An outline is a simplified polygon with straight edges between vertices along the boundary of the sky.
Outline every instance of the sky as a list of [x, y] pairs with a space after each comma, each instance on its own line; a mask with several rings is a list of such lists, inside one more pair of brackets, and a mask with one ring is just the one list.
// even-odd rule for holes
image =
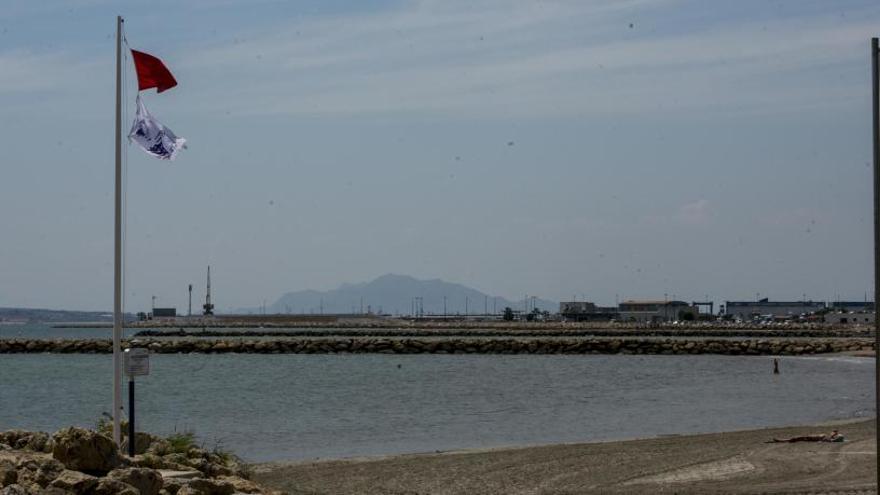
[[[115, 15], [123, 15], [128, 45], [163, 59], [180, 84], [167, 92], [141, 94], [151, 113], [189, 143], [174, 162], [156, 160], [126, 142], [126, 311], [148, 310], [154, 294], [158, 305], [185, 308], [188, 283], [202, 299], [206, 266], [211, 265], [213, 298], [219, 310], [273, 303], [283, 292], [305, 289], [325, 290], [391, 273], [448, 280], [517, 301], [527, 294], [554, 300], [583, 299], [607, 305], [623, 299], [745, 300], [864, 299], [872, 288], [870, 36], [880, 36], [880, 4], [873, 0], [810, 1], [594, 0], [206, 1], [2, 0], [0, 26], [0, 305], [109, 311], [113, 298], [113, 240]], [[125, 66], [126, 133], [134, 113], [136, 80], [129, 57]]]

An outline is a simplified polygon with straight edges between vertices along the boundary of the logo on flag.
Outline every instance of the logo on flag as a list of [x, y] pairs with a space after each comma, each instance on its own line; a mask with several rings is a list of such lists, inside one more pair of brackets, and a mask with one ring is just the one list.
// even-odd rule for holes
[[186, 140], [178, 137], [169, 129], [154, 118], [149, 112], [138, 95], [137, 100], [137, 110], [134, 122], [128, 136], [130, 140], [135, 142], [147, 153], [161, 159], [173, 160], [180, 149], [185, 147]]

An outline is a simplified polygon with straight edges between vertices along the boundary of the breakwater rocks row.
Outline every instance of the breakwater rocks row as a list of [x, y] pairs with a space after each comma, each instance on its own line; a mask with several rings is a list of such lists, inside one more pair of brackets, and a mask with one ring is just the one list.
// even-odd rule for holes
[[[858, 332], [871, 332], [874, 325], [844, 324], [835, 324], [820, 322], [739, 322], [717, 321], [677, 322], [617, 322], [535, 321], [531, 322], [482, 319], [473, 320], [457, 319], [442, 320], [427, 318], [358, 318], [318, 321], [253, 317], [247, 320], [237, 320], [221, 316], [203, 318], [170, 318], [126, 323], [127, 328], [160, 329], [195, 328], [200, 329], [212, 328], [221, 329], [225, 328], [320, 329], [487, 329], [540, 331], [549, 330], [563, 331], [592, 329], [597, 330], [700, 330], [715, 331], [719, 330], [740, 331], [765, 330], [804, 330], [827, 331], [842, 330]], [[102, 327], [111, 328], [113, 324], [55, 324], [53, 328], [91, 328]]]
[[142, 330], [136, 333], [135, 337], [305, 337], [392, 337], [397, 338], [410, 337], [524, 337], [547, 338], [592, 337], [672, 337], [677, 338], [700, 337], [788, 338], [866, 338], [874, 336], [872, 331], [866, 329], [840, 328], [814, 329], [787, 329], [783, 330], [769, 329], [711, 329], [689, 328], [668, 329], [664, 328], [543, 330], [470, 328], [438, 329], [369, 329], [365, 328], [359, 329], [295, 329], [275, 330], [259, 329], [243, 330], [225, 329], [185, 330], [181, 328], [177, 330]]
[[[297, 353], [308, 354], [346, 353], [429, 354], [699, 354], [746, 355], [797, 355], [874, 350], [874, 341], [867, 339], [704, 339], [699, 340], [671, 339], [437, 339], [430, 340], [358, 338], [354, 339], [212, 340], [207, 339], [189, 340], [138, 340], [137, 346], [147, 348], [156, 353], [242, 353], [275, 354]], [[109, 353], [113, 350], [109, 340], [15, 340], [0, 340], [0, 354], [9, 353]]]

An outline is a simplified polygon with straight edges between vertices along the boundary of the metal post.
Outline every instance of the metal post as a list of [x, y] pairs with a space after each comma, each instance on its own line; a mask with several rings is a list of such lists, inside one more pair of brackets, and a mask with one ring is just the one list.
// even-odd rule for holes
[[128, 453], [130, 457], [135, 457], [135, 441], [136, 437], [135, 430], [135, 384], [134, 377], [130, 376], [128, 384], [129, 396], [129, 414], [128, 437]]
[[113, 398], [113, 438], [117, 445], [121, 445], [121, 434], [120, 427], [122, 408], [122, 359], [121, 348], [122, 326], [122, 263], [121, 259], [122, 215], [122, 146], [121, 129], [122, 123], [121, 108], [122, 70], [121, 33], [123, 22], [122, 16], [117, 16], [116, 64], [115, 134], [115, 214], [114, 237], [114, 305], [113, 350], [114, 383]]
[[[873, 147], [873, 177], [874, 183], [873, 188], [874, 198], [874, 268], [875, 336], [875, 415], [880, 415], [880, 318], [878, 318], [878, 296], [880, 296], [880, 67], [878, 67], [878, 38], [874, 37], [871, 41], [872, 75]], [[880, 488], [880, 420], [876, 419], [875, 430], [877, 452], [876, 461], [878, 488]]]

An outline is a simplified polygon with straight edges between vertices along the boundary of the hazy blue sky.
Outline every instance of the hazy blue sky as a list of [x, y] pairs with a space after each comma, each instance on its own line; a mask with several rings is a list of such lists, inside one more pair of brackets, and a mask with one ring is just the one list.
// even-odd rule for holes
[[[617, 298], [755, 298], [862, 299], [871, 286], [870, 37], [880, 35], [880, 3], [873, 1], [676, 0], [540, 1], [462, 0], [386, 1], [46, 1], [4, 0], [0, 9], [0, 305], [104, 310], [112, 307], [114, 16], [125, 15], [129, 44], [164, 59], [180, 83], [161, 96], [152, 91], [143, 96], [152, 113], [190, 143], [175, 162], [162, 162], [128, 147], [127, 310], [145, 310], [153, 293], [161, 304], [184, 308], [188, 282], [202, 298], [205, 266], [211, 263], [217, 308], [256, 306], [289, 290], [330, 288], [391, 272], [454, 281], [515, 300], [528, 293], [551, 299], [582, 298], [610, 304]], [[133, 116], [135, 85], [129, 60], [128, 117]]]

